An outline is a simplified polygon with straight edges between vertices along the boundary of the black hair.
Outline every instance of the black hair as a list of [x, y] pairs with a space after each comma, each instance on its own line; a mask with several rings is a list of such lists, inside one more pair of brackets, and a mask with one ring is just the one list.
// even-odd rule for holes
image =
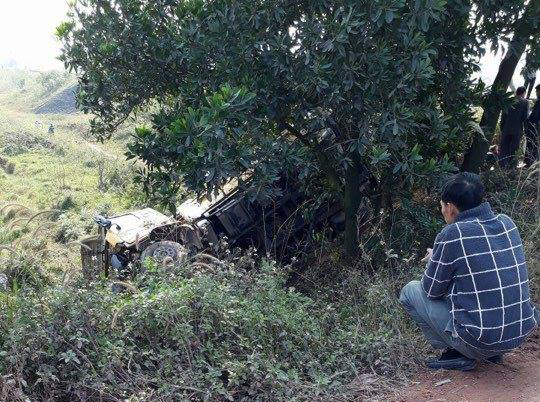
[[526, 88], [523, 86], [519, 86], [521, 87], [518, 87], [516, 91], [516, 95], [520, 96], [521, 95], [525, 94], [526, 92]]
[[536, 85], [535, 89], [536, 89], [540, 90], [540, 84]]
[[449, 203], [453, 203], [457, 208], [461, 212], [474, 208], [482, 204], [484, 196], [484, 186], [480, 177], [476, 174], [468, 172], [463, 172], [452, 176], [444, 185], [441, 192], [441, 198], [443, 202]]

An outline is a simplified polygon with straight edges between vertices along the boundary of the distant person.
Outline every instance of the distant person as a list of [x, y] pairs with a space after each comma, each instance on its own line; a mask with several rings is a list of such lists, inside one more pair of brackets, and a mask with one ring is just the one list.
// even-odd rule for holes
[[540, 134], [540, 84], [535, 87], [537, 99], [532, 109], [532, 111], [526, 122], [525, 126], [526, 140], [525, 163], [528, 167], [540, 159], [540, 152], [539, 148]]
[[503, 214], [495, 215], [488, 202], [483, 202], [484, 187], [479, 176], [471, 173], [464, 172], [451, 177], [443, 187], [441, 197], [441, 211], [447, 224], [435, 239], [433, 250], [429, 249], [424, 260], [428, 262], [422, 280], [410, 282], [401, 290], [400, 301], [434, 349], [446, 349], [439, 358], [426, 361], [429, 368], [467, 371], [475, 368], [478, 361], [487, 360], [494, 363], [502, 362], [502, 354], [520, 346], [539, 324], [540, 313], [531, 302], [527, 270], [523, 248], [518, 230], [512, 219]]
[[516, 97], [512, 106], [502, 115], [500, 127], [501, 127], [501, 136], [499, 146], [499, 162], [502, 168], [507, 168], [515, 167], [517, 164], [516, 156], [523, 133], [524, 124], [527, 119], [528, 115], [529, 106], [528, 102], [525, 98], [526, 87], [519, 87], [516, 91]]
[[54, 132], [54, 127], [51, 123], [48, 130], [49, 135], [50, 134], [53, 134]]

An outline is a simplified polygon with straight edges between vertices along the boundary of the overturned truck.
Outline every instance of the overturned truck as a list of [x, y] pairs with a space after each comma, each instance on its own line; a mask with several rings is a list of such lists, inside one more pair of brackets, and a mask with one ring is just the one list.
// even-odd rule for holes
[[225, 190], [213, 200], [198, 201], [191, 198], [178, 207], [176, 216], [170, 217], [150, 208], [111, 217], [96, 216], [95, 221], [98, 227], [98, 234], [81, 241], [81, 251], [83, 274], [88, 279], [93, 279], [101, 275], [108, 277], [112, 275], [122, 277], [134, 276], [142, 267], [142, 262], [149, 258], [161, 263], [168, 259], [174, 262], [181, 262], [191, 254], [202, 252], [212, 254], [217, 248], [221, 238], [226, 238], [230, 246], [245, 249], [253, 247], [261, 252], [279, 258], [286, 258], [307, 246], [310, 233], [327, 226], [337, 232], [343, 229], [344, 215], [338, 203], [331, 203], [317, 208], [307, 220], [301, 210], [307, 198], [298, 189], [298, 183], [284, 178], [278, 183], [281, 196], [269, 201], [263, 202], [251, 199], [246, 192], [234, 185], [229, 191]]

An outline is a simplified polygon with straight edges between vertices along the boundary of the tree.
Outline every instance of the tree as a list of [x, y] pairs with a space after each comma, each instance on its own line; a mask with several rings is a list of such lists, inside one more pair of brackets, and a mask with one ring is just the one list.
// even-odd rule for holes
[[61, 73], [57, 71], [50, 71], [48, 72], [42, 72], [38, 78], [38, 82], [40, 83], [43, 88], [45, 93], [50, 93], [62, 85], [65, 81], [65, 76]]
[[536, 46], [532, 46], [527, 53], [525, 61], [525, 65], [521, 73], [523, 77], [525, 82], [524, 86], [526, 87], [527, 91], [526, 97], [530, 98], [533, 88], [535, 87], [537, 71], [540, 70], [540, 43], [537, 43]]
[[[170, 200], [182, 185], [197, 192], [213, 193], [232, 177], [250, 176], [249, 189], [254, 196], [270, 196], [282, 170], [294, 170], [307, 181], [318, 181], [321, 188], [342, 201], [346, 216], [346, 249], [352, 257], [358, 250], [358, 213], [361, 205], [370, 206], [369, 194], [379, 200], [374, 207], [393, 206], [392, 197], [411, 192], [414, 185], [430, 186], [432, 174], [447, 171], [452, 167], [442, 151], [453, 148], [457, 131], [448, 129], [448, 119], [457, 119], [456, 96], [470, 102], [458, 84], [455, 92], [444, 91], [454, 67], [465, 74], [472, 66], [463, 62], [463, 48], [454, 45], [446, 57], [438, 53], [450, 31], [438, 27], [455, 25], [444, 0], [340, 0], [281, 1], [125, 0], [80, 0], [72, 10], [71, 20], [56, 29], [64, 44], [62, 60], [78, 73], [80, 82], [79, 102], [83, 110], [98, 115], [91, 124], [95, 134], [106, 139], [112, 130], [134, 112], [143, 108], [153, 110], [152, 126], [137, 129], [128, 155], [142, 159], [148, 168], [141, 180], [148, 191]], [[453, 1], [461, 6], [458, 24], [466, 23], [470, 8], [466, 1]], [[433, 67], [434, 61], [446, 63], [441, 76]], [[458, 40], [471, 40], [461, 31]]]
[[[484, 136], [477, 135], [465, 156], [461, 169], [465, 171], [478, 172], [485, 160], [486, 154], [493, 137], [501, 111], [508, 86], [511, 81], [518, 63], [528, 45], [537, 46], [540, 23], [540, 0], [530, 0], [527, 5], [523, 1], [524, 10], [520, 13], [513, 13], [519, 15], [513, 24], [513, 35], [504, 58], [501, 63], [490, 91], [485, 97], [483, 103], [483, 112], [480, 125], [483, 130]], [[495, 41], [498, 37], [490, 38]]]

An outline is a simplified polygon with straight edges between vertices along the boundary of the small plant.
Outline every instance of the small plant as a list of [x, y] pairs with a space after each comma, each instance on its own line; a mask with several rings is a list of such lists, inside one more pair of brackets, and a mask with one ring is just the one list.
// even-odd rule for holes
[[5, 168], [6, 173], [11, 174], [13, 174], [15, 171], [15, 164], [12, 162], [9, 162]]
[[102, 159], [97, 162], [98, 180], [97, 186], [100, 191], [105, 192], [110, 190], [121, 191], [125, 191], [129, 185], [133, 182], [134, 174], [133, 169], [112, 161], [107, 161]]
[[52, 150], [56, 149], [56, 145], [46, 139], [26, 132], [19, 132], [17, 133], [7, 133], [3, 139], [3, 154], [10, 156], [14, 156], [28, 152], [32, 150]]
[[13, 174], [15, 170], [15, 164], [7, 159], [2, 157], [0, 157], [0, 167], [8, 174]]
[[[23, 379], [18, 389], [30, 399], [49, 400], [72, 399], [89, 389], [96, 389], [100, 395], [109, 395], [111, 400], [121, 399], [140, 402], [197, 400], [280, 401], [307, 401], [340, 393], [362, 367], [379, 366], [384, 359], [384, 351], [393, 341], [386, 328], [367, 334], [358, 330], [358, 319], [343, 307], [318, 302], [284, 286], [285, 272], [267, 261], [247, 272], [232, 262], [224, 262], [208, 256], [200, 256], [187, 266], [170, 269], [152, 266], [133, 284], [122, 284], [133, 291], [114, 294], [109, 287], [98, 283], [87, 289], [54, 287], [44, 292], [42, 298], [22, 300], [1, 347], [0, 362], [3, 371]], [[41, 351], [35, 359], [28, 358], [32, 350]], [[88, 395], [87, 401], [97, 401], [100, 397]], [[30, 382], [30, 376], [39, 380]]]
[[69, 194], [65, 196], [60, 200], [53, 207], [53, 209], [64, 211], [67, 211], [72, 209], [76, 207], [76, 203], [72, 195], [70, 194]]
[[60, 219], [60, 224], [54, 235], [54, 241], [58, 243], [66, 244], [72, 241], [78, 240], [85, 234], [84, 229], [78, 226], [78, 222], [76, 222], [64, 216]]
[[42, 261], [47, 251], [43, 242], [35, 241], [22, 242], [16, 249], [12, 249], [10, 253], [3, 253], [0, 259], [0, 274], [4, 275], [7, 279], [7, 287], [12, 290], [16, 290], [29, 287], [36, 289], [42, 289], [51, 283], [51, 277], [43, 270]]

